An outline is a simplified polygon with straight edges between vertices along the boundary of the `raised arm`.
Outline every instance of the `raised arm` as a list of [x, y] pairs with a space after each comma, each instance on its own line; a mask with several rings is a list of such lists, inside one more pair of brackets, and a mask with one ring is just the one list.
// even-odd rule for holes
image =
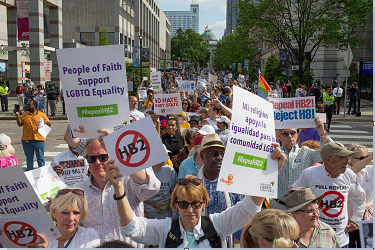
[[353, 166], [352, 166], [351, 170], [356, 174], [358, 173], [364, 168], [373, 160], [373, 154], [372, 152], [369, 156], [362, 160], [358, 162]]

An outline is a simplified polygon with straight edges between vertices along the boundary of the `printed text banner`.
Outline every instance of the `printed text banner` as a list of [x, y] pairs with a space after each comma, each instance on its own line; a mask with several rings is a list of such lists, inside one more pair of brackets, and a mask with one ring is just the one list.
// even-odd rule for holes
[[315, 128], [316, 126], [314, 120], [316, 116], [315, 109], [315, 97], [298, 97], [296, 98], [270, 98], [269, 101], [273, 106], [275, 121], [275, 125], [276, 129], [301, 128]]
[[174, 114], [181, 114], [182, 112], [181, 100], [180, 95], [179, 93], [175, 93], [171, 94], [155, 94], [154, 97], [154, 110], [155, 114], [161, 115]]
[[161, 72], [159, 71], [155, 71], [157, 72], [151, 72], [151, 77], [152, 87], [155, 92], [158, 93], [162, 92], [161, 81]]
[[271, 198], [277, 198], [278, 164], [277, 160], [272, 160], [270, 155], [273, 150], [271, 143], [276, 141], [274, 121], [272, 106], [269, 102], [241, 88], [233, 86], [233, 111], [229, 137], [219, 177], [219, 182], [216, 190]]
[[110, 46], [104, 46], [80, 48], [62, 49], [57, 50], [57, 54], [60, 76], [69, 120], [73, 133], [74, 137], [97, 138], [101, 135], [96, 131], [103, 128], [114, 131], [124, 126], [129, 123], [129, 111], [126, 70], [124, 54], [122, 45], [112, 45]]

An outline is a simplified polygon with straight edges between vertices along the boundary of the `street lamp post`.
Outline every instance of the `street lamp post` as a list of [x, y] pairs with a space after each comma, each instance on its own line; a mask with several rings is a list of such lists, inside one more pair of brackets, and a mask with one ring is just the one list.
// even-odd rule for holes
[[291, 43], [291, 39], [288, 37], [286, 38], [287, 50], [287, 66], [288, 80], [290, 79], [290, 74], [289, 61], [290, 47]]
[[140, 85], [142, 82], [142, 42], [143, 36], [141, 35], [139, 35], [139, 41], [140, 45], [139, 52], [140, 53], [139, 55], [139, 59], [140, 75]]
[[261, 70], [261, 48], [260, 47], [258, 48], [259, 54], [259, 70]]

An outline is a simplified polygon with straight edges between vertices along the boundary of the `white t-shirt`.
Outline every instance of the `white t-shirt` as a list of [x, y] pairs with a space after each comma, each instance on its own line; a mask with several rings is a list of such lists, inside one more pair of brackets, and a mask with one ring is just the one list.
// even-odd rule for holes
[[373, 202], [373, 165], [367, 165], [366, 167], [362, 169], [358, 174], [357, 172], [357, 180], [361, 187], [365, 190], [366, 196], [366, 203]]
[[334, 87], [333, 94], [334, 94], [338, 97], [342, 97], [343, 93], [343, 89], [341, 88], [336, 87], [335, 89]]
[[209, 125], [213, 125], [216, 126], [217, 124], [216, 118], [215, 120], [210, 119], [212, 118], [211, 117], [204, 119], [206, 120], [211, 124]]
[[146, 117], [145, 116], [142, 112], [141, 112], [135, 109], [136, 110], [129, 110], [130, 122], [131, 123], [132, 123], [139, 120]]
[[353, 203], [353, 216], [351, 220], [357, 223], [362, 219], [365, 207], [365, 192], [356, 181], [356, 175], [352, 170], [348, 169], [337, 178], [332, 178], [326, 170], [324, 164], [323, 165], [315, 166], [305, 169], [297, 180], [292, 184], [293, 188], [298, 187], [309, 187], [315, 196], [319, 196], [324, 193], [323, 198], [319, 206], [323, 209], [320, 215], [320, 220], [331, 226], [336, 232], [340, 247], [346, 246], [349, 242], [348, 234], [345, 234], [345, 228], [348, 223], [348, 216], [347, 201], [349, 197]]
[[[100, 245], [100, 237], [98, 233], [93, 229], [89, 228], [84, 228], [80, 226], [79, 226], [77, 231], [74, 237], [67, 248], [94, 248]], [[54, 241], [49, 242], [49, 248], [58, 248], [58, 240], [54, 240]], [[66, 245], [69, 240], [63, 244]]]

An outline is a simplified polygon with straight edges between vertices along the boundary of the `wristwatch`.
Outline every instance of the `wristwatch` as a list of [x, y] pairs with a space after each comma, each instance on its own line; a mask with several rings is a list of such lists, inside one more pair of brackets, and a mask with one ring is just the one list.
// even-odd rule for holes
[[327, 135], [328, 137], [327, 132], [326, 132], [322, 135], [319, 134], [321, 138], [327, 137]]

